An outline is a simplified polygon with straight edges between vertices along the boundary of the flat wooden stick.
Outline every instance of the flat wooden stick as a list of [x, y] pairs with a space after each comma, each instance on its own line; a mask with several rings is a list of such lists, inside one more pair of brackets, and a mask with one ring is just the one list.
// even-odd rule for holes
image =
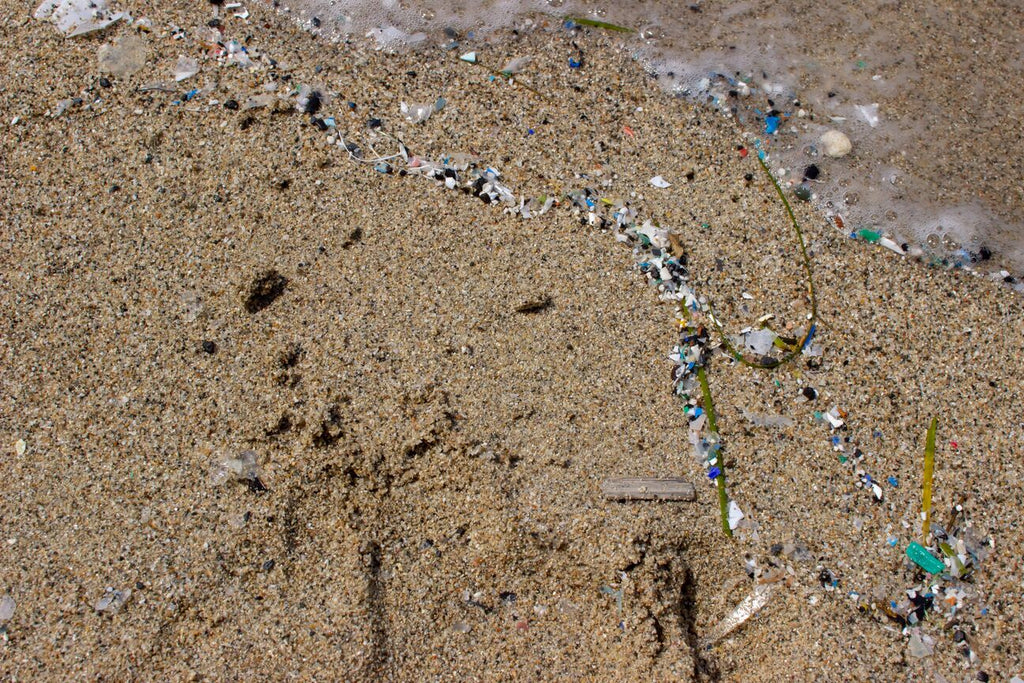
[[602, 485], [602, 491], [605, 498], [611, 500], [650, 500], [673, 501], [693, 501], [696, 497], [694, 485], [681, 478], [611, 478], [604, 481]]

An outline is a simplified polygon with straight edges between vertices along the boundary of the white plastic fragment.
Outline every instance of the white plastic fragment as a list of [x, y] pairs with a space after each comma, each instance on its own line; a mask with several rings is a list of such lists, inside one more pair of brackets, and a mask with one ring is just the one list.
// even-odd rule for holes
[[27, 445], [24, 439], [18, 439], [14, 445], [15, 454], [19, 456], [24, 455], [27, 449]]
[[16, 608], [16, 601], [8, 595], [4, 595], [0, 600], [0, 624], [8, 621], [12, 618]]
[[834, 129], [828, 131], [821, 136], [820, 141], [822, 145], [824, 154], [833, 158], [840, 158], [850, 153], [852, 149], [852, 145], [849, 139], [844, 133]]
[[146, 41], [135, 35], [118, 36], [113, 42], [100, 46], [97, 53], [99, 71], [111, 74], [119, 78], [127, 77], [140, 69], [145, 65], [148, 49]]
[[401, 46], [413, 46], [422, 42], [427, 39], [427, 35], [423, 32], [419, 32], [412, 34], [407, 33], [393, 26], [389, 26], [381, 28], [375, 28], [366, 33], [366, 37], [375, 39], [377, 43], [377, 49], [392, 49]]
[[914, 628], [908, 643], [908, 654], [912, 657], [919, 659], [927, 657], [933, 654], [935, 641], [931, 636], [921, 633], [920, 629]]
[[422, 123], [428, 120], [434, 112], [435, 107], [431, 104], [414, 104], [410, 105], [404, 102], [400, 102], [400, 109], [405, 118], [412, 123]]
[[762, 355], [766, 355], [772, 350], [775, 341], [778, 335], [772, 331], [766, 328], [761, 328], [763, 329], [748, 331], [742, 334], [742, 345], [757, 354]]
[[179, 82], [189, 78], [196, 74], [199, 70], [198, 60], [181, 55], [180, 54], [173, 70], [174, 79]]
[[856, 109], [865, 122], [869, 124], [872, 128], [877, 127], [880, 120], [879, 109], [879, 105], [876, 103], [868, 105], [856, 105]]
[[51, 116], [54, 118], [56, 118], [60, 116], [75, 102], [74, 98], [66, 98], [58, 102]]
[[516, 74], [532, 62], [533, 58], [530, 56], [523, 56], [514, 58], [508, 61], [503, 68], [499, 69], [502, 73], [510, 75]]
[[473, 51], [462, 54], [459, 59], [468, 63], [474, 64], [477, 63], [477, 56], [475, 51]]
[[833, 409], [824, 414], [833, 429], [838, 429], [844, 425], [843, 419], [839, 416], [838, 407], [833, 407]]
[[653, 186], [657, 188], [664, 189], [670, 187], [671, 184], [664, 179], [660, 174], [651, 178], [649, 182]]
[[48, 20], [55, 24], [60, 31], [68, 36], [75, 36], [106, 28], [127, 15], [122, 12], [112, 12], [107, 7], [106, 0], [44, 0], [35, 11], [34, 18], [41, 20]]
[[258, 481], [258, 465], [256, 453], [251, 450], [242, 452], [238, 457], [228, 457], [215, 464], [210, 476], [211, 483], [216, 487], [232, 479], [243, 481]]
[[740, 522], [745, 516], [744, 514], [735, 501], [730, 500], [728, 507], [728, 522], [730, 529], [735, 529]]
[[905, 255], [905, 252], [901, 246], [891, 239], [887, 237], [882, 237], [878, 240], [878, 244], [896, 253], [901, 255]]
[[783, 415], [761, 414], [749, 412], [744, 409], [743, 414], [746, 419], [756, 426], [779, 427], [787, 427], [792, 426], [796, 423], [792, 418]]
[[107, 588], [105, 594], [95, 603], [94, 608], [97, 612], [104, 613], [112, 615], [119, 611], [130, 598], [132, 591], [127, 588], [122, 591], [111, 588]]

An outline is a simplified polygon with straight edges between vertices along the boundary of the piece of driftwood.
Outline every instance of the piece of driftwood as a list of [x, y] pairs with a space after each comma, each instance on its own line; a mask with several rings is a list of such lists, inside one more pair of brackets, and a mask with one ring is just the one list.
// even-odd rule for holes
[[602, 485], [602, 491], [605, 498], [611, 500], [651, 500], [674, 501], [694, 501], [696, 496], [694, 484], [679, 478], [624, 478], [611, 478], [604, 481]]

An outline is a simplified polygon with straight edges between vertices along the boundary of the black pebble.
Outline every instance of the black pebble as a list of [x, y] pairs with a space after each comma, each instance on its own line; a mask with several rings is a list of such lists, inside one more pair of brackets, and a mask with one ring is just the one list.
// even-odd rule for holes
[[203, 352], [213, 355], [217, 350], [217, 344], [213, 341], [208, 340], [204, 340], [201, 345]]
[[818, 178], [820, 173], [819, 169], [814, 163], [805, 168], [803, 176], [805, 180], [813, 180]]
[[321, 20], [317, 17], [313, 17], [311, 21], [312, 25], [318, 29], [321, 25]]
[[235, 99], [230, 99], [225, 101], [223, 106], [229, 110], [239, 110], [239, 104]]
[[992, 257], [992, 253], [988, 247], [982, 246], [979, 251], [979, 257], [983, 260], [988, 260]]
[[112, 85], [110, 80], [105, 77], [100, 77], [99, 82], [100, 86], [104, 88], [108, 88]]
[[265, 571], [269, 572], [274, 568], [276, 564], [275, 560], [271, 559], [263, 563], [262, 568]]
[[990, 679], [989, 675], [983, 671], [979, 671], [976, 675], [977, 680], [983, 683], [987, 683]]
[[807, 399], [812, 400], [817, 399], [818, 393], [814, 388], [810, 387], [805, 387], [802, 391], [803, 394]]

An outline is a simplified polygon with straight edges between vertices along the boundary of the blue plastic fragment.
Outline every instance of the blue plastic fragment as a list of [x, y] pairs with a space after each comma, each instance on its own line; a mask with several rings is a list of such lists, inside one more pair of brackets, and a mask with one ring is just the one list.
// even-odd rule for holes
[[716, 467], [709, 468], [708, 475], [709, 479], [713, 480], [720, 476], [721, 472], [720, 468]]
[[896, 477], [895, 476], [891, 476], [887, 478], [888, 483], [893, 487], [898, 487], [898, 481]]
[[776, 116], [770, 116], [766, 118], [766, 124], [765, 128], [766, 134], [773, 134], [778, 130], [780, 122], [780, 118]]
[[703, 414], [703, 410], [699, 407], [695, 407], [693, 413], [695, 417], [699, 417]]
[[582, 65], [582, 60], [577, 60], [571, 57], [570, 57], [568, 61], [569, 67], [572, 69], [579, 69]]
[[839, 436], [832, 436], [830, 440], [833, 446], [838, 445], [839, 445], [841, 440]]
[[807, 335], [801, 348], [801, 352], [808, 347], [812, 340], [816, 332], [816, 324], [812, 324], [812, 325]]

